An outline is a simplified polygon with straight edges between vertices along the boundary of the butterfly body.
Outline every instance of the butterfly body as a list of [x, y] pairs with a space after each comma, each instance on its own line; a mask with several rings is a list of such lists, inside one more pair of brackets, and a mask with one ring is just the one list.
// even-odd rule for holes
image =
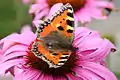
[[32, 45], [31, 49], [32, 53], [34, 53], [35, 56], [42, 59], [43, 61], [47, 62], [50, 68], [56, 68], [60, 67], [65, 64], [65, 63], [69, 58], [71, 54], [74, 50], [74, 46], [73, 48], [72, 44], [74, 32], [74, 23], [73, 10], [71, 5], [69, 4], [65, 4], [67, 5], [62, 6], [60, 10], [53, 15], [52, 18], [46, 20], [42, 23], [41, 23], [36, 32], [37, 36], [36, 40], [32, 43]]

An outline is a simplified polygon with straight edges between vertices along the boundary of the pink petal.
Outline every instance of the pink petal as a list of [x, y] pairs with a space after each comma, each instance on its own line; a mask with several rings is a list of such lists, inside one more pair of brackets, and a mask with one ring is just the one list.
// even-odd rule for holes
[[[45, 3], [44, 5], [39, 3], [40, 4], [35, 4], [31, 5], [29, 10], [29, 14], [36, 14], [40, 12], [42, 10], [48, 7], [47, 6]], [[42, 6], [41, 7], [41, 5], [42, 5]]]
[[4, 62], [9, 60], [13, 60], [17, 58], [18, 59], [27, 55], [27, 52], [12, 52], [11, 54], [1, 57], [4, 59], [2, 61]]
[[5, 74], [7, 70], [8, 72], [8, 68], [9, 70], [10, 68], [15, 66], [16, 65], [21, 64], [25, 64], [26, 63], [24, 59], [13, 59], [15, 60], [11, 60], [4, 62], [1, 63], [0, 61], [0, 74]]
[[[111, 72], [105, 67], [101, 65], [95, 63], [89, 62], [81, 62], [77, 64], [81, 64], [78, 66], [82, 66], [81, 70], [80, 68], [76, 68], [75, 71], [79, 73], [77, 74], [80, 75], [83, 73], [83, 75], [84, 75], [84, 76], [89, 78], [90, 77], [94, 79], [91, 80], [95, 80], [94, 78], [97, 78], [95, 79], [98, 80], [98, 77], [102, 78], [99, 80], [117, 80], [117, 79], [113, 73]], [[82, 72], [78, 72], [80, 71], [82, 71]], [[85, 74], [84, 74], [85, 72], [87, 73]], [[87, 75], [89, 76], [86, 76]], [[93, 76], [94, 77], [92, 77], [92, 76]]]
[[53, 79], [52, 75], [48, 75], [43, 73], [39, 78], [38, 80], [53, 80]]
[[[76, 27], [75, 32], [75, 38], [73, 44], [74, 46], [78, 47], [79, 46], [80, 48], [80, 45], [83, 50], [82, 46], [83, 48], [84, 45], [81, 46], [80, 44], [84, 42], [87, 43], [85, 42], [86, 40], [89, 41], [89, 38], [95, 39], [93, 38], [97, 39], [96, 38], [101, 40], [100, 37], [99, 33], [95, 31], [93, 31], [87, 28], [83, 27]], [[95, 43], [89, 43], [89, 44], [94, 45], [92, 44], [96, 45], [94, 44], [98, 45]], [[85, 47], [87, 48], [91, 48], [91, 46], [89, 47]], [[88, 44], [86, 45], [90, 46]], [[94, 46], [93, 45], [93, 47], [94, 47]]]
[[[39, 27], [39, 24], [44, 21], [40, 20], [40, 18], [48, 14], [49, 9], [46, 9], [44, 10], [43, 11], [36, 14], [33, 22], [33, 25], [35, 25], [35, 27]], [[49, 13], [48, 18], [51, 18], [54, 13], [60, 9], [60, 7], [64, 4], [60, 3], [58, 3], [54, 5], [51, 9]]]
[[[17, 33], [12, 34], [6, 37], [0, 41], [0, 45], [1, 43], [4, 43], [3, 48], [4, 49], [4, 47], [7, 48], [11, 45], [15, 43], [21, 43], [21, 44], [30, 45], [31, 42], [34, 40], [35, 40], [36, 37], [36, 35], [31, 31], [30, 30], [27, 30], [28, 28], [22, 34], [17, 34]], [[11, 44], [11, 43], [13, 43]], [[29, 35], [28, 34], [29, 34]], [[5, 42], [5, 43], [4, 42]]]
[[38, 10], [37, 12], [38, 8], [42, 9], [42, 6], [41, 8], [39, 4], [34, 4], [32, 5], [31, 5], [29, 10], [29, 14], [34, 14], [38, 12]]
[[89, 29], [82, 27], [76, 27], [75, 30], [75, 38], [73, 44], [73, 45], [77, 47], [80, 43], [84, 41], [85, 38], [89, 35], [90, 31]]
[[44, 22], [45, 21], [39, 20], [34, 20], [33, 22], [32, 20], [32, 23], [36, 28], [40, 27], [40, 24]]
[[15, 75], [15, 76], [14, 80], [52, 80], [52, 76], [50, 75], [46, 75], [38, 70], [31, 68], [27, 68], [29, 69], [26, 69], [22, 72], [19, 74]]
[[[28, 70], [22, 72], [16, 75], [15, 74], [14, 80], [38, 80], [37, 78], [41, 75], [41, 72], [39, 72], [28, 69]], [[34, 78], [35, 78], [36, 79], [34, 79]]]
[[[91, 71], [80, 67], [77, 67], [72, 70], [77, 74], [74, 75], [78, 76], [82, 76], [82, 79], [85, 80], [104, 80], [102, 77]], [[86, 77], [86, 75], [87, 75], [87, 76]]]
[[[19, 37], [20, 37], [20, 42], [26, 44], [26, 45], [30, 45], [32, 41], [33, 42], [36, 38], [36, 35], [32, 32], [30, 28], [27, 27], [29, 26], [26, 26], [22, 28], [25, 30], [21, 30], [22, 32]], [[29, 35], [28, 36], [28, 34], [29, 34]]]
[[105, 60], [101, 60], [100, 63], [102, 65], [106, 67], [107, 67], [107, 65]]
[[76, 30], [75, 34], [75, 38], [73, 43], [73, 47], [74, 46], [78, 48], [80, 49], [77, 51], [77, 53], [79, 56], [81, 60], [85, 60], [96, 61], [104, 59], [109, 53], [112, 49], [115, 49], [115, 47], [111, 42], [106, 39], [101, 38], [98, 32], [90, 30], [86, 28], [78, 28], [74, 29]]
[[72, 79], [77, 80], [86, 80], [83, 76], [79, 76], [79, 77], [74, 75], [70, 73], [65, 75], [67, 76], [69, 80], [74, 80]]
[[43, 17], [47, 15], [49, 11], [49, 9], [44, 9], [43, 11], [36, 14], [35, 15], [34, 20], [39, 20]]
[[94, 0], [88, 0], [85, 2], [87, 2], [85, 6], [81, 9], [79, 9], [79, 10], [75, 12], [75, 19], [81, 22], [82, 23], [91, 22], [92, 18], [95, 19], [107, 19], [108, 17], [108, 15], [103, 15], [103, 12], [102, 11], [106, 8], [111, 8], [112, 9], [114, 7], [112, 3], [113, 2], [108, 1]]
[[32, 31], [31, 26], [27, 24], [27, 25], [22, 26], [21, 33], [27, 32], [31, 32]]
[[[15, 33], [13, 34], [12, 34], [8, 36], [1, 40], [0, 39], [1, 52], [3, 52], [8, 49], [12, 46], [16, 44], [14, 41], [13, 40], [16, 39], [16, 37], [20, 36], [19, 35]], [[11, 39], [12, 39], [13, 39], [12, 41]]]
[[113, 8], [114, 6], [112, 0], [111, 2], [109, 1], [96, 1], [94, 2], [97, 7], [102, 7]]
[[89, 11], [91, 14], [90, 13], [91, 17], [92, 17], [96, 19], [107, 19], [109, 17], [106, 15], [104, 15], [103, 10], [105, 9], [101, 8], [103, 9], [96, 9], [94, 8]]
[[51, 8], [49, 13], [49, 17], [51, 17], [54, 13], [55, 15], [55, 12], [59, 10], [61, 7], [62, 6], [64, 5], [61, 3], [56, 3], [58, 4], [54, 4]]
[[91, 18], [89, 13], [83, 8], [83, 9], [78, 10], [80, 11], [75, 12], [75, 15], [77, 19], [78, 20], [82, 23], [89, 22], [91, 21]]
[[20, 74], [20, 73], [24, 71], [18, 66], [22, 66], [21, 65], [17, 65], [17, 66], [12, 67], [8, 70], [12, 75], [13, 76]]
[[[108, 15], [105, 15], [103, 12], [104, 9], [107, 8], [111, 8], [112, 9], [113, 8], [113, 4], [109, 1], [95, 1], [93, 2], [94, 6], [88, 6], [92, 8], [90, 9], [88, 9], [88, 11], [90, 14], [92, 18], [99, 19], [107, 19], [108, 17]], [[104, 14], [104, 15], [103, 16], [103, 14]]]
[[55, 76], [54, 75], [53, 80], [66, 80], [69, 79], [65, 76]]
[[[111, 47], [111, 43], [107, 40], [105, 40], [99, 45], [98, 49], [93, 52], [89, 53], [91, 52], [88, 52], [87, 55], [85, 55], [85, 56], [80, 59], [82, 60], [87, 60], [94, 61], [98, 61], [103, 59], [112, 51], [110, 50], [114, 47]], [[79, 53], [84, 55], [85, 53], [83, 52]]]
[[15, 45], [13, 46], [12, 46], [7, 50], [4, 52], [4, 56], [11, 54], [13, 52], [24, 52], [28, 50], [28, 46], [22, 45]]

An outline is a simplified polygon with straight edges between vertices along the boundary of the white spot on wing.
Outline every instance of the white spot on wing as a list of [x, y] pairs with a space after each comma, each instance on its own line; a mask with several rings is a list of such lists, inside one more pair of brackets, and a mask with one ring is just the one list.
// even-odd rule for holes
[[67, 61], [67, 59], [61, 59], [58, 61]]

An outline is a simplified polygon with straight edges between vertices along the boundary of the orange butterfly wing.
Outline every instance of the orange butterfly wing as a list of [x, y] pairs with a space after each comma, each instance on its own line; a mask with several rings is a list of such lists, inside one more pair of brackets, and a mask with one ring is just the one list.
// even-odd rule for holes
[[57, 31], [61, 32], [64, 36], [71, 37], [69, 38], [73, 37], [74, 26], [74, 22], [73, 11], [72, 6], [69, 4], [67, 4], [63, 6], [60, 11], [56, 12], [51, 19], [52, 20], [48, 19], [42, 23], [40, 25], [39, 29], [37, 31], [38, 35], [38, 39], [40, 37], [42, 37], [46, 36], [52, 32], [57, 30]]
[[43, 46], [44, 41], [41, 40], [41, 38], [45, 37], [52, 33], [56, 31], [63, 36], [67, 37], [69, 41], [69, 38], [72, 42], [74, 31], [74, 23], [73, 10], [71, 5], [69, 4], [65, 4], [67, 5], [63, 5], [60, 10], [53, 15], [51, 19], [48, 19], [46, 20], [42, 23], [41, 23], [36, 32], [37, 34], [37, 38], [32, 45], [32, 49], [31, 50], [35, 55], [43, 60], [48, 63], [49, 67], [53, 68], [57, 68], [62, 66], [68, 59], [71, 53], [72, 52], [63, 51], [65, 52], [59, 52], [56, 54], [49, 52], [50, 51]]

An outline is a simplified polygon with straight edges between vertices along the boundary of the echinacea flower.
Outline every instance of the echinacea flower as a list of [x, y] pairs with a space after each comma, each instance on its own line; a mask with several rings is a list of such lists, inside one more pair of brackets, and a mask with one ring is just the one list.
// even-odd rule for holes
[[106, 68], [105, 66], [101, 65], [101, 61], [103, 61], [110, 52], [115, 50], [115, 48], [113, 44], [111, 43], [106, 39], [101, 38], [98, 32], [96, 31], [94, 31], [84, 27], [76, 27], [75, 32], [75, 36], [73, 44], [73, 46], [78, 47], [78, 48], [77, 52], [72, 54], [69, 59], [67, 63], [63, 66], [59, 68], [49, 68], [46, 64], [46, 63], [42, 61], [29, 51], [30, 44], [36, 39], [36, 35], [31, 31], [30, 27], [27, 26], [22, 29], [21, 34], [15, 33], [12, 34], [0, 40], [1, 52], [0, 51], [1, 56], [0, 67], [0, 73], [4, 74], [10, 72], [13, 76], [14, 80], [117, 80], [113, 73]]
[[[70, 3], [73, 7], [73, 11], [74, 9], [75, 14], [74, 16], [76, 20], [82, 22], [80, 23], [90, 22], [92, 18], [95, 19], [107, 19], [114, 6], [113, 5], [112, 1], [102, 0], [34, 0], [36, 1], [35, 3], [31, 5], [29, 12], [30, 14], [34, 15], [34, 20], [38, 20], [49, 15], [46, 14], [48, 14], [50, 9], [53, 5], [57, 5], [55, 7], [59, 9], [59, 7], [63, 5], [63, 4]], [[56, 8], [55, 10], [54, 8], [52, 12], [55, 12]]]

